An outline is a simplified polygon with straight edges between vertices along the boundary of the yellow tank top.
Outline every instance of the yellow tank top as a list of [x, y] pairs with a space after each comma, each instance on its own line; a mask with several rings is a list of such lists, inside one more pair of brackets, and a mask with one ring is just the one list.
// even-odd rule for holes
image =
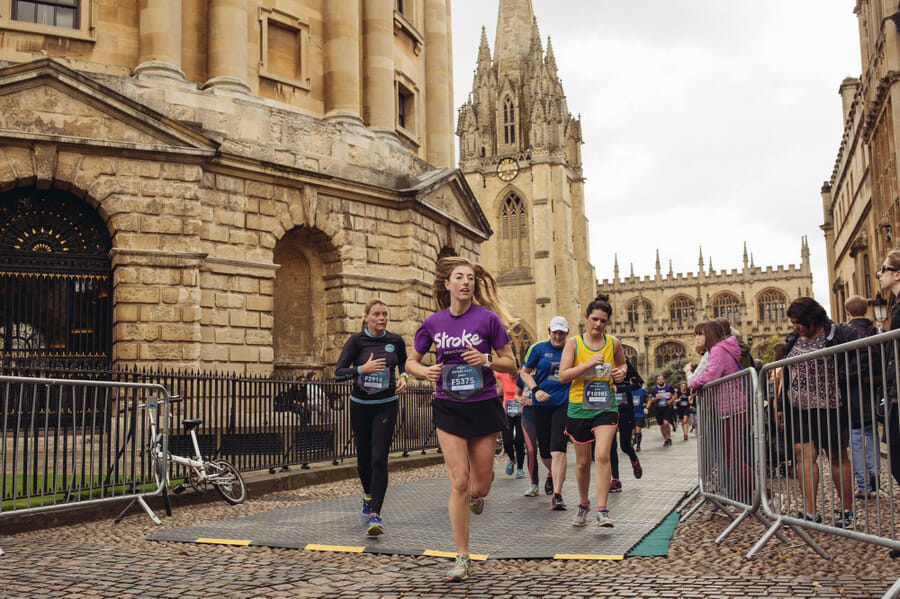
[[[612, 389], [613, 381], [609, 372], [614, 365], [614, 339], [611, 335], [604, 333], [604, 344], [596, 350], [588, 347], [584, 341], [582, 334], [575, 337], [576, 350], [575, 355], [574, 366], [588, 361], [596, 353], [600, 352], [604, 357], [605, 376], [595, 376], [599, 373], [585, 373], [591, 375], [576, 378], [571, 382], [569, 392], [569, 415], [573, 417], [591, 417], [599, 411], [617, 411], [617, 407]], [[585, 384], [596, 386], [593, 381], [605, 382], [609, 393], [609, 406], [603, 408], [585, 409], [582, 404], [585, 392]]]

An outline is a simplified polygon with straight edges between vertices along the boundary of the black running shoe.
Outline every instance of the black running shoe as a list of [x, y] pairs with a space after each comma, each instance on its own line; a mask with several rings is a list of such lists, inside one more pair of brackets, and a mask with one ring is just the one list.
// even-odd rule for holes
[[561, 495], [562, 494], [554, 494], [551, 502], [551, 506], [552, 510], [557, 511], [562, 511], [566, 510], [566, 506]]
[[553, 494], [553, 482], [552, 475], [547, 475], [544, 486], [545, 495], [549, 495]]

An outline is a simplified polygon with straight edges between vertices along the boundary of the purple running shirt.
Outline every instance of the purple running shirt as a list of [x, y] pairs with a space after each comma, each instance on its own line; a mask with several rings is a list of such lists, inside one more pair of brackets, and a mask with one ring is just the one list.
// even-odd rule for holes
[[506, 346], [510, 340], [499, 318], [493, 311], [473, 303], [465, 313], [454, 317], [447, 308], [427, 317], [414, 336], [414, 349], [423, 356], [435, 345], [437, 362], [443, 365], [441, 378], [436, 385], [436, 397], [450, 401], [473, 402], [497, 397], [496, 382], [493, 370], [485, 366], [468, 366], [460, 355], [470, 346], [480, 352], [486, 353]]

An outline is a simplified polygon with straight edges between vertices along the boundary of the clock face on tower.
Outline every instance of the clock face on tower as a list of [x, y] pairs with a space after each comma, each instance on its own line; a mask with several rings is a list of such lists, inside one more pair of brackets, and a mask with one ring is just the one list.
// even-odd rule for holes
[[500, 180], [508, 182], [514, 180], [519, 171], [519, 168], [517, 160], [509, 157], [505, 157], [498, 162], [497, 169], [497, 175]]

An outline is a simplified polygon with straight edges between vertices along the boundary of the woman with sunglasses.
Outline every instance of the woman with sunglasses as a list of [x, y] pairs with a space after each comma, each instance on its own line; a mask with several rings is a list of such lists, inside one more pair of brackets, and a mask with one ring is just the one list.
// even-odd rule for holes
[[[892, 475], [900, 485], [900, 412], [897, 401], [897, 380], [892, 380], [895, 369], [891, 363], [888, 369], [888, 395], [885, 410], [885, 421], [890, 429], [884, 433], [889, 443], [889, 461]], [[894, 250], [889, 253], [881, 266], [876, 272], [881, 290], [892, 293], [895, 298], [895, 302], [891, 309], [890, 324], [890, 330], [900, 329], [900, 251]], [[893, 360], [894, 350], [888, 346], [884, 349], [888, 360]]]

